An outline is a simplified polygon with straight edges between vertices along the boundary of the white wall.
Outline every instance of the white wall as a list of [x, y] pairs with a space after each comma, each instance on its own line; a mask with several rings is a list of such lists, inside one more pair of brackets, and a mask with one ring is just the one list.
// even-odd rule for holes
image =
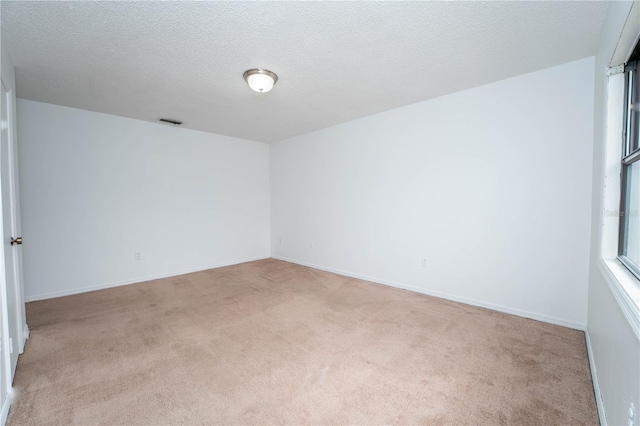
[[[18, 100], [18, 124], [26, 300], [34, 300], [68, 294], [255, 259], [269, 257], [269, 145], [98, 113], [24, 100]], [[141, 252], [141, 260], [135, 260], [135, 252]]]
[[[586, 322], [591, 193], [593, 126], [593, 57], [382, 113], [273, 144], [271, 152], [271, 219], [272, 253], [275, 257], [479, 305], [581, 329]], [[427, 257], [427, 268], [421, 266], [421, 258]]]
[[639, 334], [633, 330], [611, 290], [601, 268], [601, 244], [603, 221], [604, 160], [606, 138], [605, 134], [606, 126], [605, 120], [607, 99], [605, 70], [609, 66], [610, 62], [631, 8], [631, 2], [610, 2], [607, 20], [604, 25], [599, 50], [595, 60], [595, 85], [593, 186], [592, 221], [588, 313], [588, 329], [592, 366], [592, 371], [596, 378], [596, 392], [600, 406], [606, 416], [606, 422], [611, 425], [627, 425], [629, 421], [628, 409], [631, 403], [635, 404], [636, 412], [634, 424], [640, 424], [640, 357], [640, 347]]

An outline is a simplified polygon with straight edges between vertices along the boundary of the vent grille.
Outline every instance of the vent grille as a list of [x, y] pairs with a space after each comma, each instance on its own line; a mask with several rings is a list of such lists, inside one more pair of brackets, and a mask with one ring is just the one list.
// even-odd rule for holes
[[183, 124], [183, 122], [178, 120], [167, 118], [159, 118], [158, 121], [159, 122], [167, 124], [170, 124], [175, 126], [179, 126]]

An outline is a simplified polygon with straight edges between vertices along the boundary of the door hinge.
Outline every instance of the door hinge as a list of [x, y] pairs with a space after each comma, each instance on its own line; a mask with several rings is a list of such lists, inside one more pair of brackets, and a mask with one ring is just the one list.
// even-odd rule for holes
[[10, 353], [13, 354], [13, 341], [11, 337], [9, 339]]

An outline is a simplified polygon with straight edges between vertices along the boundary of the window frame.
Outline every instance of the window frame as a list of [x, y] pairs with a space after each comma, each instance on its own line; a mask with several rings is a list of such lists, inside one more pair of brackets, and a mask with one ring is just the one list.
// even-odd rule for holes
[[635, 46], [631, 56], [624, 68], [625, 75], [624, 114], [622, 145], [622, 155], [620, 167], [620, 195], [618, 249], [617, 258], [636, 278], [640, 279], [640, 266], [627, 257], [625, 253], [628, 236], [627, 232], [630, 215], [627, 206], [630, 201], [629, 172], [633, 164], [640, 160], [640, 43]]
[[[596, 102], [602, 102], [603, 110], [602, 123], [599, 122], [599, 110], [596, 104], [595, 128], [597, 132], [602, 131], [602, 172], [600, 185], [599, 225], [594, 228], [599, 235], [598, 243], [597, 277], [602, 279], [610, 291], [636, 338], [640, 341], [640, 280], [618, 257], [621, 215], [620, 209], [623, 136], [625, 135], [625, 64], [639, 58], [633, 56], [640, 40], [640, 2], [635, 2], [629, 9], [629, 13], [612, 50], [610, 60], [604, 60], [606, 67], [601, 94], [598, 80], [596, 83]], [[594, 140], [597, 147], [600, 142], [600, 135], [596, 134]], [[596, 80], [600, 77], [596, 65]]]

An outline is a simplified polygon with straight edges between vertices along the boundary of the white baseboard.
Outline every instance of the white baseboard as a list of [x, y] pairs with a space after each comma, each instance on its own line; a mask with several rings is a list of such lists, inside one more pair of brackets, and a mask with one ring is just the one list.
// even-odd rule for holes
[[6, 422], [8, 415], [11, 403], [11, 397], [8, 393], [5, 399], [2, 403], [2, 405], [0, 413], [0, 425], [3, 426], [7, 423]]
[[423, 294], [466, 304], [481, 307], [540, 321], [582, 331], [586, 330], [586, 324], [570, 320], [509, 307], [479, 300], [468, 298], [437, 291], [430, 290], [415, 286], [382, 279], [349, 272], [310, 263], [287, 258], [282, 256], [272, 255], [272, 258], [321, 270], [359, 279], [403, 289]]
[[216, 268], [254, 261], [267, 259], [271, 256], [267, 255], [258, 257], [241, 259], [225, 262], [207, 265], [199, 267], [151, 275], [97, 285], [70, 289], [59, 291], [26, 296], [24, 301], [29, 302], [54, 298], [93, 291], [132, 284], [153, 280], [171, 277]]
[[590, 337], [588, 326], [585, 330], [585, 336], [587, 351], [594, 390], [595, 397], [601, 426], [606, 426], [607, 424], [604, 406], [598, 380], [596, 368]]

